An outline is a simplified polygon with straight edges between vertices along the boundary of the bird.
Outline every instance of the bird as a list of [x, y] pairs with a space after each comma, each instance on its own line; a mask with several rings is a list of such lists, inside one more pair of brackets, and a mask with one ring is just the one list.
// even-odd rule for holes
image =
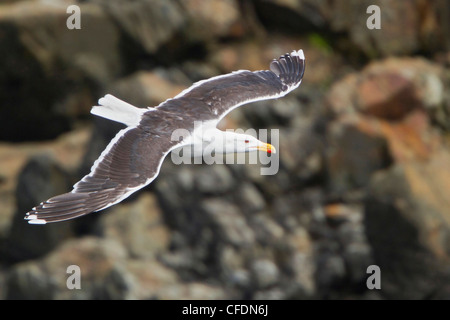
[[[305, 57], [302, 49], [285, 54], [271, 61], [268, 70], [251, 71], [241, 70], [199, 81], [172, 98], [160, 103], [157, 107], [138, 108], [112, 95], [108, 94], [98, 100], [98, 106], [92, 106], [91, 114], [125, 124], [125, 128], [119, 131], [91, 167], [91, 171], [75, 184], [71, 192], [55, 196], [41, 203], [27, 212], [24, 218], [30, 224], [44, 224], [68, 220], [103, 210], [120, 202], [135, 192], [151, 183], [158, 175], [164, 159], [172, 150], [185, 146], [199, 145], [207, 141], [215, 144], [215, 151], [221, 153], [264, 151], [275, 154], [275, 148], [271, 145], [258, 140], [252, 136], [216, 129], [217, 124], [230, 112], [237, 107], [256, 101], [280, 98], [297, 88], [301, 84], [305, 70]], [[182, 129], [190, 133], [181, 139], [172, 139], [172, 132], [177, 129]], [[202, 126], [194, 125], [200, 121]]]

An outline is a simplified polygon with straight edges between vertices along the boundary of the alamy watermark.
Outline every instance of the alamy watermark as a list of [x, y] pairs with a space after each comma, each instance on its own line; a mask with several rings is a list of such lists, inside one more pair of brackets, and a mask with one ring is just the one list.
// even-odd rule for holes
[[366, 273], [371, 275], [367, 278], [366, 283], [367, 288], [371, 290], [376, 289], [381, 289], [381, 270], [379, 266], [377, 265], [371, 265], [367, 267]]
[[371, 14], [368, 18], [366, 22], [366, 25], [369, 30], [377, 29], [381, 29], [381, 10], [379, 6], [375, 5], [370, 5], [369, 7], [368, 5], [366, 12], [367, 14]]
[[[69, 274], [66, 281], [66, 285], [67, 289], [72, 290], [81, 290], [81, 268], [77, 265], [69, 265], [66, 270], [66, 273]], [[377, 289], [380, 290], [381, 288], [381, 268], [377, 265], [369, 265], [366, 270], [366, 273], [371, 275], [366, 279], [366, 285], [369, 290]]]
[[70, 274], [71, 275], [67, 277], [66, 283], [66, 287], [70, 290], [74, 290], [75, 289], [80, 290], [81, 288], [81, 270], [79, 266], [77, 265], [69, 265], [66, 270], [66, 274]]
[[66, 25], [69, 30], [77, 29], [81, 29], [81, 10], [79, 6], [75, 5], [71, 5], [67, 7], [66, 12], [66, 13], [71, 14], [67, 19], [66, 21]]
[[[279, 129], [259, 129], [258, 131], [254, 129], [228, 129], [218, 134], [218, 130], [215, 128], [204, 129], [200, 120], [193, 125], [197, 128], [194, 137], [188, 129], [177, 129], [172, 132], [171, 141], [181, 141], [185, 139], [194, 140], [195, 143], [176, 149], [171, 152], [171, 159], [174, 164], [205, 164], [209, 165], [216, 164], [262, 164], [260, 171], [261, 175], [273, 175], [277, 173], [279, 169]], [[271, 144], [264, 143], [270, 139]]]
[[[66, 25], [69, 30], [77, 29], [81, 29], [81, 9], [77, 4], [68, 6], [66, 11], [69, 16], [66, 21]], [[377, 5], [371, 5], [366, 8], [366, 13], [371, 15], [367, 18], [366, 24], [367, 28], [371, 30], [376, 29], [381, 29], [381, 8]]]

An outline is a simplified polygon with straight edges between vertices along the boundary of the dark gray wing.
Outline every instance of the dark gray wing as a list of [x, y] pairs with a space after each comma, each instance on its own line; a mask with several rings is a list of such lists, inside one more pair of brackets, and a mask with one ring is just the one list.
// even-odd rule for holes
[[[299, 86], [302, 80], [305, 69], [305, 60], [302, 49], [282, 56], [278, 59], [274, 59], [270, 65], [270, 70], [253, 72], [245, 70], [238, 71], [228, 74], [215, 77], [197, 82], [174, 98], [167, 101], [161, 104], [160, 108], [170, 109], [173, 105], [183, 105], [187, 106], [200, 104], [209, 111], [213, 118], [220, 119], [233, 109], [243, 104], [261, 100], [272, 99], [282, 97]], [[179, 103], [175, 104], [175, 100], [179, 100]]]
[[53, 197], [37, 206], [27, 213], [25, 218], [31, 224], [42, 224], [67, 220], [104, 209], [123, 200], [132, 193], [149, 184], [158, 174], [162, 163], [165, 157], [179, 142], [170, 140], [170, 136], [153, 134], [141, 126], [122, 129], [109, 144], [91, 168], [91, 172], [74, 185], [72, 192]]

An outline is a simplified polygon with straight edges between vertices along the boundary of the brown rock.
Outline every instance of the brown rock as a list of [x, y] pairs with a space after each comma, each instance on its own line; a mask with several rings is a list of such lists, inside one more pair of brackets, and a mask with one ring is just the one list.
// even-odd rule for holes
[[328, 176], [329, 186], [333, 192], [340, 194], [345, 192], [354, 188], [363, 188], [367, 186], [373, 173], [388, 166], [391, 160], [387, 144], [382, 135], [372, 134], [361, 130], [356, 126], [339, 122], [330, 125], [329, 134], [330, 143], [326, 157], [326, 164]]
[[111, 89], [111, 93], [115, 95], [119, 98], [139, 107], [155, 107], [167, 99], [175, 96], [188, 87], [172, 82], [157, 72], [139, 71], [129, 76], [121, 79], [114, 83]]
[[[125, 251], [117, 242], [90, 237], [77, 240], [68, 241], [42, 260], [30, 261], [15, 265], [10, 272], [7, 288], [7, 298], [12, 299], [103, 299], [110, 298], [114, 299], [125, 298], [127, 290], [126, 279], [114, 274], [118, 265], [124, 262], [126, 255]], [[67, 268], [74, 264], [80, 268], [80, 280], [81, 290], [68, 290], [67, 285], [68, 276]]]
[[217, 300], [230, 298], [229, 293], [225, 291], [222, 287], [209, 284], [201, 282], [191, 282], [193, 283], [179, 284], [165, 287], [161, 292], [159, 298], [163, 299], [174, 300]]
[[450, 248], [448, 241], [450, 234], [450, 206], [448, 193], [450, 173], [449, 168], [450, 154], [447, 150], [434, 154], [433, 158], [425, 162], [410, 162], [404, 165], [392, 167], [389, 171], [381, 172], [374, 177], [365, 206], [365, 226], [368, 239], [373, 251], [375, 263], [381, 268], [382, 275], [381, 280], [382, 295], [389, 298], [411, 299], [434, 298], [449, 298], [445, 294], [450, 288], [448, 265], [450, 260]]
[[189, 21], [189, 25], [186, 31], [189, 38], [193, 41], [203, 41], [213, 39], [218, 37], [241, 36], [244, 32], [241, 17], [237, 2], [233, 0], [212, 0], [207, 2], [199, 0], [188, 0], [180, 2], [186, 11]]
[[443, 75], [439, 67], [422, 59], [404, 58], [405, 59], [391, 58], [378, 62], [371, 63], [359, 73], [352, 74], [335, 84], [330, 90], [327, 100], [332, 110], [338, 114], [360, 111], [375, 117], [390, 120], [399, 120], [413, 110], [418, 109], [432, 110], [440, 107], [444, 98]]
[[377, 75], [369, 75], [367, 79], [361, 83], [357, 89], [358, 91], [357, 96], [359, 100], [359, 105], [363, 111], [380, 118], [391, 119], [398, 119], [402, 117], [411, 110], [420, 106], [420, 102], [413, 87], [412, 83], [400, 75], [395, 73], [384, 73]]
[[121, 0], [123, 1], [98, 1], [104, 11], [111, 15], [128, 37], [133, 40], [135, 45], [143, 48], [148, 53], [154, 53], [164, 44], [170, 41], [181, 29], [185, 24], [185, 17], [183, 13], [182, 8], [176, 1], [169, 0], [159, 0], [149, 1], [143, 0], [130, 2]]

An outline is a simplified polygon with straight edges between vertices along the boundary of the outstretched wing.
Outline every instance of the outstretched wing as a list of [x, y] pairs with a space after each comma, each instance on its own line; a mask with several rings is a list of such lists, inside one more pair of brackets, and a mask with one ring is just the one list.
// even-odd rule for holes
[[305, 69], [305, 59], [302, 49], [282, 56], [278, 59], [274, 59], [270, 65], [270, 70], [258, 71], [253, 72], [245, 70], [242, 70], [200, 81], [194, 84], [189, 88], [182, 92], [173, 99], [170, 99], [160, 105], [160, 108], [169, 110], [175, 106], [179, 109], [180, 105], [188, 106], [195, 105], [201, 105], [210, 112], [212, 119], [220, 120], [228, 113], [232, 110], [241, 105], [255, 101], [279, 98], [285, 95], [299, 86], [302, 80]]
[[96, 211], [102, 210], [123, 200], [131, 194], [147, 185], [156, 178], [165, 157], [178, 143], [165, 136], [156, 135], [144, 130], [141, 125], [121, 130], [109, 144], [91, 168], [91, 172], [74, 185], [72, 192], [53, 197], [40, 204], [27, 213], [25, 218], [31, 224], [42, 224], [67, 220]]

